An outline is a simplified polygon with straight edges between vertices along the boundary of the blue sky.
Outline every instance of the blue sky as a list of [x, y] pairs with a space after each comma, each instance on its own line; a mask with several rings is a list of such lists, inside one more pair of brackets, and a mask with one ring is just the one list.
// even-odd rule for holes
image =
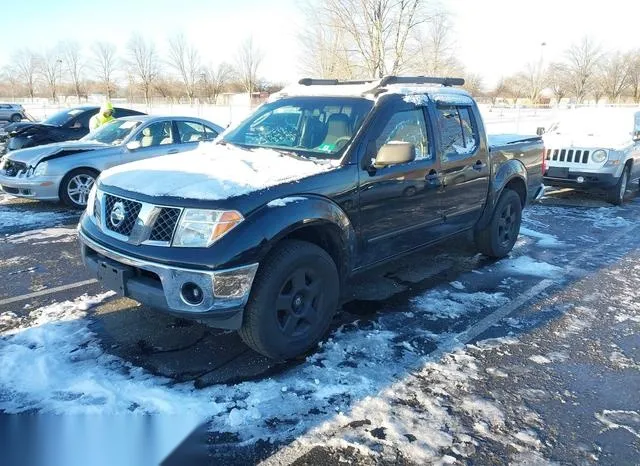
[[[74, 39], [87, 46], [96, 40], [109, 39], [122, 49], [133, 31], [154, 39], [160, 49], [165, 46], [167, 37], [181, 31], [192, 41], [197, 43], [206, 62], [233, 61], [237, 46], [250, 34], [266, 53], [261, 73], [270, 80], [292, 81], [300, 76], [297, 34], [304, 26], [304, 16], [295, 0], [154, 0], [122, 1], [61, 0], [51, 1], [6, 1], [3, 5], [3, 43], [0, 49], [0, 64], [6, 63], [17, 48], [24, 46], [41, 51], [61, 40]], [[547, 42], [544, 52], [545, 61], [560, 58], [567, 47], [586, 33], [591, 34], [607, 48], [623, 48], [640, 47], [640, 2], [631, 0], [610, 0], [603, 2], [567, 0], [441, 0], [442, 4], [452, 12], [455, 23], [455, 39], [460, 57], [468, 68], [485, 76], [489, 84], [501, 76], [516, 71], [530, 61], [539, 59], [541, 42]]]

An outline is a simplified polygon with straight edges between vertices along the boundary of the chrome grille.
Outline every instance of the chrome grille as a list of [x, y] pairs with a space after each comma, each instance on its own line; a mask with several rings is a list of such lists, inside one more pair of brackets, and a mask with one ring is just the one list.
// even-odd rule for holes
[[101, 223], [102, 214], [100, 201], [98, 196], [97, 195], [94, 201], [94, 214], [96, 221], [96, 222], [99, 226]]
[[[129, 236], [136, 222], [139, 213], [142, 207], [142, 203], [119, 197], [107, 194], [105, 196], [105, 224], [108, 229], [112, 231], [125, 236]], [[121, 222], [114, 224], [112, 219], [114, 210], [118, 204], [122, 205], [124, 212], [124, 217]]]
[[589, 150], [571, 149], [568, 150], [564, 149], [547, 149], [546, 156], [546, 160], [553, 161], [572, 163], [577, 163], [584, 164], [588, 163], [589, 159], [590, 152]]
[[167, 242], [171, 241], [181, 210], [176, 208], [163, 207], [155, 222], [149, 239], [152, 241], [160, 241]]

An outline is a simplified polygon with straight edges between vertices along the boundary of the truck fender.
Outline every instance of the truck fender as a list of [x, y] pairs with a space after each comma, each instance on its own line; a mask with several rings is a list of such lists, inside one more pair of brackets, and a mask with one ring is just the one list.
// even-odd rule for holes
[[517, 191], [523, 201], [523, 206], [527, 198], [527, 170], [523, 163], [519, 160], [511, 159], [500, 164], [490, 185], [487, 202], [483, 213], [476, 225], [476, 229], [482, 229], [490, 222], [495, 207], [505, 187], [511, 183], [517, 187]]
[[287, 237], [294, 237], [298, 239], [312, 238], [316, 240], [324, 240], [332, 243], [329, 253], [334, 259], [343, 279], [353, 269], [352, 264], [356, 242], [356, 237], [354, 228], [346, 213], [334, 202], [322, 196], [307, 194], [285, 197], [273, 200], [248, 215], [247, 221], [243, 222], [253, 231], [245, 231], [240, 235], [232, 235], [250, 242], [244, 246], [249, 248], [245, 253], [250, 253], [251, 258], [235, 256], [242, 262], [261, 262], [278, 242]]

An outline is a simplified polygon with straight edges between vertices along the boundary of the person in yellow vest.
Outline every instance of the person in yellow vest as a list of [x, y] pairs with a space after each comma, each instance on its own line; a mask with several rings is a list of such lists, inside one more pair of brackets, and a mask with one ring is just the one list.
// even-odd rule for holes
[[91, 118], [89, 122], [89, 128], [91, 132], [95, 131], [95, 130], [103, 125], [108, 122], [115, 119], [113, 115], [114, 111], [113, 105], [110, 101], [106, 101], [101, 107], [98, 113]]

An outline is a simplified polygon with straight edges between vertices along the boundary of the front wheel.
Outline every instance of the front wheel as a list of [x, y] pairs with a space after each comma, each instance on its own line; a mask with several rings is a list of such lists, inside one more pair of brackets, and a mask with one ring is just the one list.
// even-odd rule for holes
[[256, 351], [272, 359], [279, 360], [290, 359], [303, 354], [315, 346], [327, 331], [338, 305], [340, 284], [336, 264], [326, 251], [311, 243], [295, 240], [286, 240], [277, 246], [260, 265], [249, 300], [245, 309], [243, 323], [239, 333], [244, 342]]
[[615, 187], [610, 190], [607, 197], [608, 202], [618, 206], [623, 204], [628, 185], [630, 170], [629, 165], [626, 165]]
[[522, 216], [522, 206], [520, 196], [514, 191], [510, 189], [505, 189], [501, 195], [495, 208], [490, 222], [484, 229], [476, 231], [475, 236], [476, 246], [481, 253], [487, 256], [495, 258], [503, 258], [511, 251], [516, 241], [519, 234]]
[[22, 116], [18, 114], [15, 114], [10, 117], [11, 122], [20, 122], [22, 120]]
[[98, 176], [97, 172], [89, 169], [76, 169], [67, 174], [62, 180], [60, 188], [60, 198], [64, 204], [75, 209], [82, 209], [86, 208], [89, 193], [95, 182]]

